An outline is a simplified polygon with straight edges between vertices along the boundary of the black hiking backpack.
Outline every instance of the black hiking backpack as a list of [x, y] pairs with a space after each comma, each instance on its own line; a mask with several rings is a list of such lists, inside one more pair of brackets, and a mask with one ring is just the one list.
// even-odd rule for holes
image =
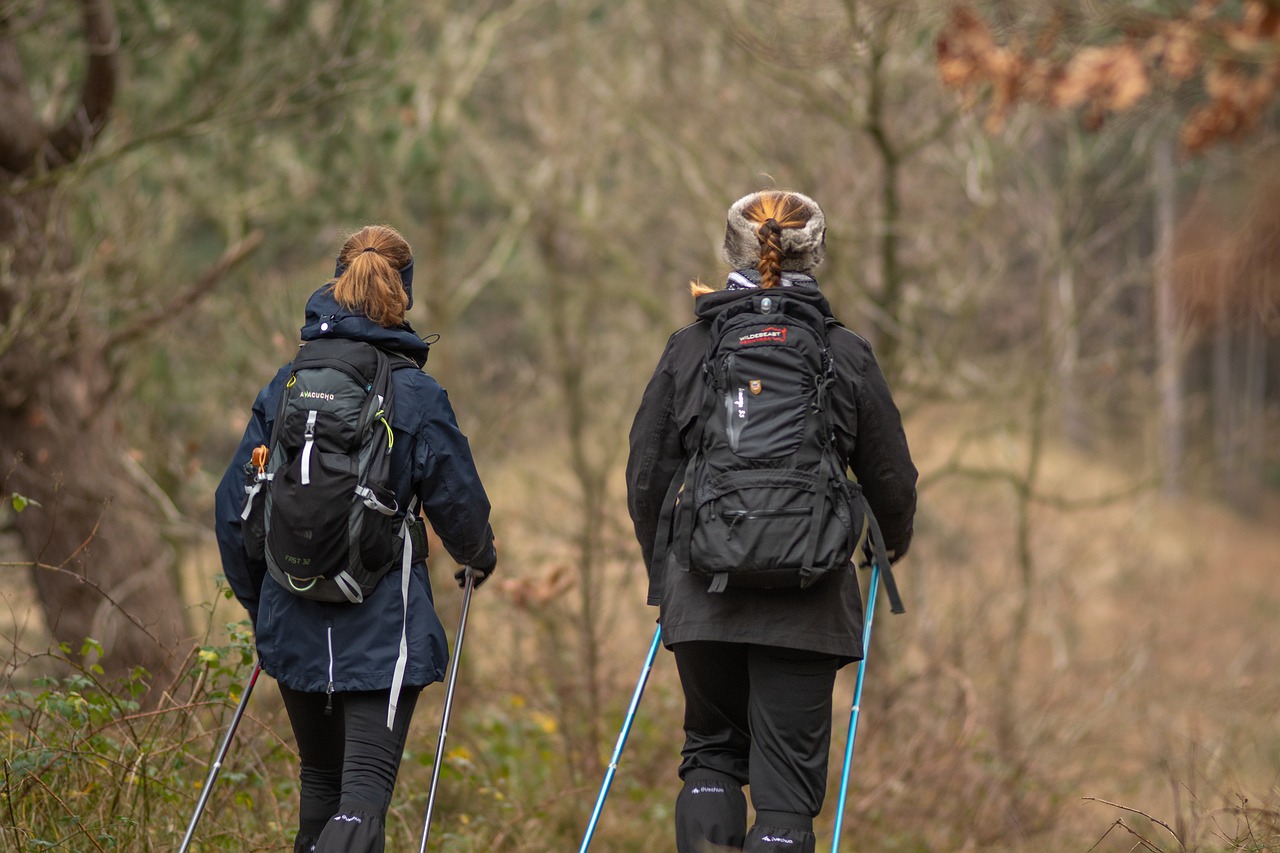
[[415, 506], [399, 507], [390, 484], [390, 460], [394, 437], [391, 427], [393, 369], [418, 366], [404, 356], [390, 355], [372, 344], [328, 337], [303, 344], [292, 364], [267, 447], [258, 447], [246, 469], [246, 502], [242, 515], [246, 548], [250, 556], [265, 560], [269, 573], [278, 583], [299, 596], [321, 601], [360, 603], [391, 568], [425, 555], [425, 537]]
[[[771, 287], [730, 303], [711, 321], [710, 340], [703, 368], [705, 386], [702, 410], [686, 437], [686, 462], [683, 474], [677, 474], [665, 505], [672, 518], [659, 525], [683, 568], [709, 578], [709, 592], [718, 593], [729, 587], [807, 588], [829, 575], [848, 570], [855, 551], [872, 535], [884, 554], [879, 531], [857, 483], [850, 479], [836, 445], [831, 396], [836, 377], [828, 342], [828, 328], [838, 322], [806, 302]], [[666, 543], [658, 542], [658, 553], [665, 553]]]

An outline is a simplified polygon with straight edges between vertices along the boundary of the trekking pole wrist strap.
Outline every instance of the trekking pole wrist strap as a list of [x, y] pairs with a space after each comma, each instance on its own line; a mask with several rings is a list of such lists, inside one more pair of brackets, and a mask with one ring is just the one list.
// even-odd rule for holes
[[875, 563], [879, 567], [887, 596], [893, 613], [898, 614], [904, 613], [905, 609], [893, 574], [891, 565], [880, 527], [864, 498], [864, 504], [868, 519]]

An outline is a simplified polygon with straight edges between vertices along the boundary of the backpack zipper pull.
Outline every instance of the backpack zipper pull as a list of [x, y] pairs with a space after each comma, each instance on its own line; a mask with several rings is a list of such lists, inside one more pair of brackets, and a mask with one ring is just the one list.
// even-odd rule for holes
[[266, 444], [257, 446], [252, 450], [251, 463], [257, 470], [259, 476], [265, 475], [268, 456], [268, 448]]
[[731, 540], [735, 528], [738, 523], [748, 515], [748, 512], [744, 510], [738, 510], [731, 513], [725, 513], [725, 517], [729, 520], [726, 531], [725, 539], [727, 541]]

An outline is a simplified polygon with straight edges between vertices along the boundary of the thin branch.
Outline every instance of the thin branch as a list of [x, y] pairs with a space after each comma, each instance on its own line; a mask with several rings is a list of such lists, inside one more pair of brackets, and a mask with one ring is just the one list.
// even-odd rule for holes
[[238, 242], [227, 248], [217, 262], [200, 276], [193, 285], [173, 299], [150, 312], [137, 317], [125, 327], [114, 332], [107, 341], [103, 350], [110, 352], [125, 344], [131, 343], [172, 321], [181, 313], [208, 295], [219, 284], [229, 271], [243, 261], [262, 244], [264, 237], [262, 231], [254, 231]]
[[120, 37], [112, 0], [82, 0], [87, 62], [80, 101], [59, 127], [53, 130], [48, 139], [48, 158], [53, 164], [74, 162], [100, 133], [106, 125], [115, 98], [118, 75]]
[[3, 765], [4, 773], [4, 798], [9, 816], [9, 827], [12, 831], [15, 843], [14, 850], [22, 849], [21, 837], [14, 807], [12, 792], [12, 783], [10, 773], [10, 761], [6, 758]]
[[953, 462], [933, 470], [919, 480], [918, 489], [923, 490], [948, 477], [961, 477], [975, 481], [996, 482], [1006, 483], [1020, 493], [1024, 493], [1028, 501], [1044, 506], [1065, 511], [1070, 511], [1109, 506], [1134, 496], [1154, 487], [1159, 479], [1154, 475], [1146, 477], [1113, 491], [1077, 498], [1045, 493], [1030, 489], [1026, 475], [1009, 469], [972, 467]]
[[[1156, 818], [1140, 810], [1113, 802], [1099, 798], [1086, 796], [1081, 798], [1086, 801], [1096, 802], [1138, 815], [1147, 819], [1165, 829], [1181, 848], [1185, 849], [1185, 846], [1177, 834], [1167, 823]], [[1141, 836], [1134, 833], [1137, 837], [1141, 838]]]
[[48, 795], [63, 808], [70, 820], [73, 821], [78, 830], [78, 834], [83, 834], [100, 853], [106, 853], [101, 845], [80, 819], [76, 812], [43, 781], [38, 777], [27, 777], [32, 779], [39, 787], [43, 788]]
[[[54, 565], [37, 561], [0, 561], [0, 568], [34, 568], [66, 575], [74, 579], [81, 584], [86, 585], [95, 591], [140, 631], [162, 649], [165, 644], [147, 629], [136, 616], [131, 613], [115, 600], [96, 583], [83, 575], [59, 565]], [[77, 549], [77, 552], [87, 544], [89, 539]]]

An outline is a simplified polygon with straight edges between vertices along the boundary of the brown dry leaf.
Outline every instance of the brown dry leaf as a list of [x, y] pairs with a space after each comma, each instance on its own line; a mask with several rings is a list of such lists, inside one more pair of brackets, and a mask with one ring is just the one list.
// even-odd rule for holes
[[969, 56], [949, 56], [945, 58], [939, 58], [937, 65], [940, 77], [945, 86], [960, 89], [966, 89], [971, 87], [975, 82], [979, 82], [981, 78], [979, 66], [976, 60]]
[[1260, 0], [1248, 0], [1244, 5], [1241, 23], [1241, 29], [1243, 33], [1255, 39], [1266, 41], [1276, 41], [1280, 34], [1280, 9], [1271, 3]]
[[1244, 73], [1234, 66], [1226, 66], [1218, 64], [1208, 69], [1204, 76], [1206, 90], [1213, 100], [1230, 105], [1234, 108], [1251, 115], [1260, 113], [1274, 93], [1274, 77], [1270, 75], [1256, 76]]
[[1062, 67], [1045, 57], [1031, 59], [1026, 67], [1022, 84], [1022, 92], [1027, 99], [1039, 103], [1051, 103], [1053, 98], [1053, 91], [1064, 75]]
[[1150, 81], [1140, 53], [1134, 45], [1126, 43], [1119, 45], [1083, 48], [1070, 60], [1054, 87], [1050, 102], [1056, 106], [1069, 108], [1090, 101], [1108, 110], [1122, 111], [1131, 107], [1150, 91]]
[[1247, 126], [1246, 117], [1237, 104], [1225, 99], [1216, 99], [1191, 111], [1184, 123], [1180, 136], [1185, 149], [1192, 154], [1204, 151], [1218, 141], [1237, 137]]
[[1184, 81], [1193, 76], [1202, 63], [1204, 54], [1201, 42], [1201, 29], [1187, 21], [1173, 21], [1168, 24], [1159, 35], [1153, 38], [1151, 48], [1153, 59], [1173, 80]]
[[987, 56], [996, 49], [994, 39], [984, 23], [971, 9], [962, 6], [953, 8], [950, 20], [936, 40], [935, 49], [939, 71], [944, 83], [955, 88], [966, 88], [985, 79]]
[[1219, 4], [1219, 0], [1197, 0], [1190, 14], [1190, 18], [1195, 21], [1206, 22], [1212, 18], [1215, 10]]

